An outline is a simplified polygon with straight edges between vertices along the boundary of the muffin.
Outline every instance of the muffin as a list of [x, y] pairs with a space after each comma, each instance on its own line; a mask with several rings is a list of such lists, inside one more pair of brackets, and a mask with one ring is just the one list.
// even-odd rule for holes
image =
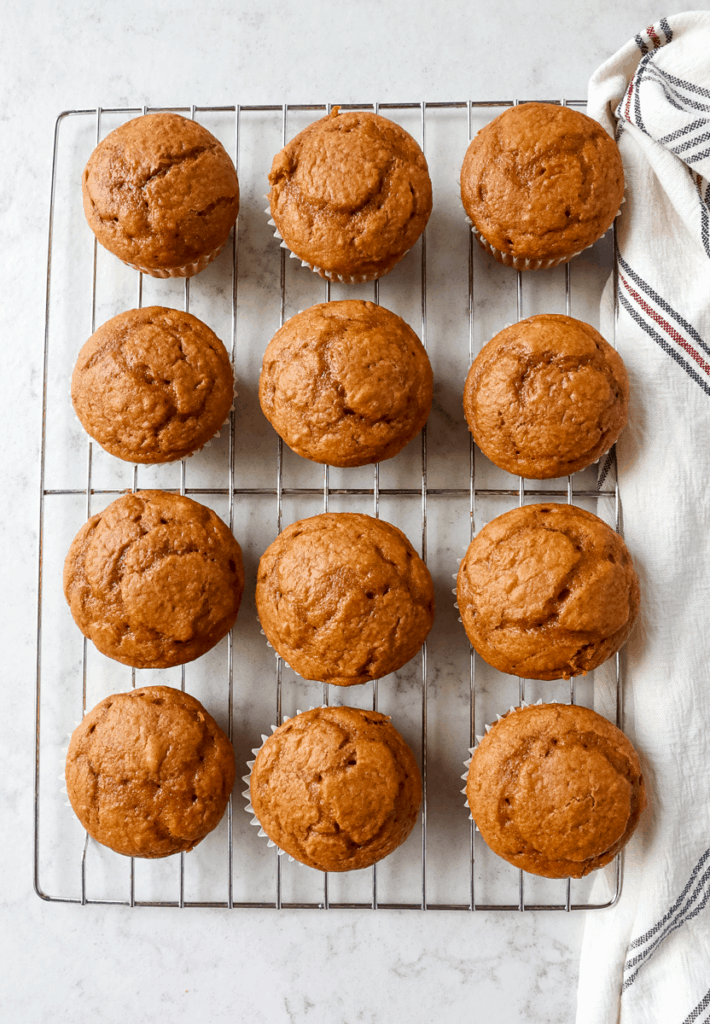
[[431, 409], [433, 387], [431, 366], [424, 347], [412, 329], [397, 315], [371, 302], [350, 300], [318, 304], [290, 319], [276, 334], [265, 351], [258, 394], [263, 412], [283, 440], [296, 453], [311, 460], [340, 467], [359, 466], [393, 457], [422, 430]]
[[593, 463], [612, 446], [626, 424], [629, 390], [627, 373], [621, 357], [592, 326], [567, 316], [549, 314], [534, 316], [506, 328], [485, 345], [470, 368], [464, 391], [464, 414], [478, 447], [500, 468], [525, 478], [543, 479], [569, 475]]
[[158, 306], [125, 311], [102, 325], [81, 348], [72, 376], [71, 392], [74, 409], [85, 430], [110, 454], [132, 463], [161, 463], [181, 459], [200, 449], [223, 425], [234, 400], [234, 380], [229, 357], [221, 341], [203, 322], [188, 313]]
[[548, 680], [586, 674], [612, 656], [626, 642], [639, 610], [639, 583], [628, 551], [621, 537], [595, 515], [573, 505], [541, 504], [519, 507], [494, 519], [479, 532], [469, 547], [458, 572], [457, 598], [464, 628], [473, 647], [494, 669], [521, 677]]
[[196, 698], [167, 686], [151, 686], [108, 696], [88, 713], [72, 735], [66, 761], [66, 783], [70, 803], [82, 825], [94, 839], [118, 853], [133, 857], [159, 858], [192, 849], [220, 823], [236, 778], [232, 743]]
[[611, 226], [624, 196], [624, 173], [617, 144], [597, 122], [578, 111], [553, 104], [527, 103], [508, 109], [480, 130], [469, 145], [461, 171], [461, 199], [478, 241], [499, 262], [523, 270], [544, 268], [567, 261], [597, 240]]
[[207, 652], [225, 636], [236, 620], [245, 582], [241, 550], [230, 530], [212, 510], [186, 497], [151, 489], [120, 497], [82, 526], [72, 543], [64, 564], [64, 593], [76, 624], [102, 654], [135, 668], [165, 668], [189, 662]]
[[417, 142], [400, 126], [377, 114], [359, 111], [340, 114], [337, 105], [330, 114], [305, 128], [274, 157], [270, 174], [270, 211], [279, 238], [302, 262], [324, 277], [347, 282], [371, 280], [388, 273], [411, 248], [424, 230], [432, 208], [432, 190], [426, 160]]
[[282, 532], [264, 553], [258, 567], [256, 591], [257, 612], [266, 637], [285, 662], [306, 679], [348, 686], [380, 678], [402, 667], [418, 652], [432, 626], [434, 615], [434, 589], [429, 571], [403, 533], [391, 524], [360, 513], [326, 513], [294, 523]]
[[249, 793], [253, 810], [265, 834], [281, 849], [300, 862], [322, 871], [345, 871], [365, 868], [384, 858], [404, 842], [413, 829], [421, 802], [421, 778], [413, 753], [385, 714], [346, 707], [319, 707], [286, 721], [266, 740], [253, 765]]
[[638, 755], [624, 733], [597, 713], [581, 705], [545, 704], [516, 708], [494, 724], [473, 753], [465, 790], [473, 817], [487, 845], [506, 861], [528, 872], [550, 878], [582, 877], [610, 862], [632, 836], [647, 800]]
[[173, 113], [154, 113], [135, 118], [110, 133], [94, 150], [81, 177], [85, 216], [99, 243], [131, 267], [155, 277], [190, 277], [202, 270], [220, 253], [238, 216], [239, 190], [235, 166], [219, 141], [203, 125]]

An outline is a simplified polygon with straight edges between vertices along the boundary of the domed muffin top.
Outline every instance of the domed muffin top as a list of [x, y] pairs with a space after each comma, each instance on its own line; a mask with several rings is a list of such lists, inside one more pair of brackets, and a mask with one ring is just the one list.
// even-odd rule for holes
[[298, 715], [279, 726], [258, 752], [250, 779], [250, 800], [261, 827], [278, 847], [303, 863], [323, 871], [344, 871], [365, 868], [389, 854], [407, 838], [415, 823], [421, 801], [421, 779], [413, 753], [386, 715], [347, 707], [321, 707]]
[[624, 172], [618, 146], [597, 122], [576, 110], [561, 106], [534, 102], [509, 108], [480, 130], [468, 147], [461, 170], [461, 196], [466, 213], [482, 236], [500, 252], [517, 259], [542, 260], [567, 258], [595, 242], [611, 225], [620, 207], [624, 190]]
[[598, 517], [573, 505], [537, 504], [514, 509], [489, 522], [472, 541], [458, 571], [457, 594], [463, 625], [473, 646], [489, 664], [505, 673], [535, 679], [567, 678], [593, 670], [618, 650], [627, 639], [639, 610], [639, 583], [628, 551], [621, 537]]
[[223, 245], [237, 217], [239, 206], [239, 188], [234, 165], [220, 142], [202, 124], [173, 113], [152, 113], [133, 119], [111, 132], [94, 150], [83, 172], [82, 186], [85, 215], [99, 242], [123, 261], [140, 266], [148, 271], [174, 269], [189, 264]]
[[406, 254], [424, 230], [432, 208], [432, 190], [426, 160], [418, 144], [402, 127], [377, 114], [360, 111], [341, 113], [336, 106], [329, 115], [307, 126], [274, 157], [269, 179], [271, 187], [269, 198], [272, 217], [287, 246], [301, 259], [331, 275], [366, 280], [386, 273]]

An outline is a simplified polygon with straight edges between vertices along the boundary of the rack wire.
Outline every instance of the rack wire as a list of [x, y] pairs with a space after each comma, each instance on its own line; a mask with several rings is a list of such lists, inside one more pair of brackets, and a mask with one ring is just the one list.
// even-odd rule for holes
[[[222, 900], [188, 899], [185, 894], [185, 854], [180, 854], [177, 893], [174, 899], [137, 899], [135, 862], [130, 860], [126, 894], [118, 898], [99, 897], [91, 893], [86, 870], [92, 844], [85, 834], [78, 867], [79, 891], [71, 895], [51, 895], [41, 884], [42, 854], [41, 812], [46, 803], [60, 800], [42, 788], [43, 749], [47, 742], [58, 742], [54, 724], [42, 725], [47, 713], [43, 688], [44, 567], [47, 500], [84, 498], [83, 515], [87, 520], [92, 515], [92, 499], [125, 494], [125, 486], [96, 486], [93, 476], [94, 444], [86, 440], [84, 486], [48, 487], [46, 483], [48, 384], [54, 322], [52, 308], [60, 129], [68, 119], [93, 120], [95, 145], [100, 141], [105, 115], [138, 116], [161, 108], [129, 108], [94, 108], [61, 112], [55, 123], [49, 215], [40, 466], [37, 633], [36, 721], [34, 800], [34, 888], [43, 899], [63, 903], [226, 908], [393, 909], [482, 911], [593, 910], [613, 906], [620, 896], [622, 884], [622, 856], [614, 862], [609, 898], [573, 900], [571, 880], [558, 883], [560, 896], [553, 900], [526, 899], [531, 876], [517, 872], [517, 898], [505, 901], [480, 898], [476, 869], [484, 847], [471, 821], [468, 842], [468, 901], [446, 902], [429, 899], [427, 863], [429, 742], [428, 715], [435, 698], [429, 694], [428, 644], [423, 645], [419, 659], [419, 751], [423, 785], [418, 899], [382, 900], [378, 887], [378, 865], [372, 867], [369, 899], [333, 900], [328, 873], [322, 876], [320, 898], [307, 900], [285, 899], [282, 858], [275, 855], [271, 899], [235, 899], [235, 795], [230, 799], [226, 817], [226, 894]], [[331, 486], [330, 467], [324, 466], [322, 486], [286, 486], [284, 482], [284, 446], [279, 437], [275, 445], [275, 479], [272, 486], [244, 486], [235, 451], [235, 411], [230, 412], [225, 486], [188, 486], [186, 461], [180, 464], [178, 493], [195, 497], [226, 497], [230, 530], [235, 528], [235, 503], [258, 497], [275, 499], [274, 532], [281, 533], [285, 499], [322, 498], [322, 510], [328, 512], [333, 498], [370, 499], [372, 515], [379, 519], [383, 499], [420, 502], [420, 551], [426, 563], [428, 551], [428, 503], [433, 499], [468, 499], [470, 540], [476, 534], [478, 502], [485, 497], [522, 505], [530, 497], [613, 501], [615, 529], [620, 528], [620, 503], [615, 475], [613, 488], [590, 485], [588, 476], [568, 477], [562, 488], [556, 480], [550, 487], [519, 478], [517, 485], [480, 482], [481, 456], [470, 438], [468, 487], [430, 486], [427, 427], [422, 432], [417, 486], [382, 486], [379, 463], [372, 468], [371, 486]], [[244, 115], [252, 112], [280, 117], [281, 145], [289, 139], [289, 116], [299, 112], [319, 116], [330, 111], [330, 104], [169, 107], [188, 117], [211, 114], [233, 115], [235, 165], [240, 173]], [[495, 111], [517, 104], [517, 100], [343, 104], [340, 109], [369, 109], [418, 115], [421, 146], [426, 155], [428, 118], [433, 111], [456, 111], [466, 118], [468, 139], [473, 137], [473, 114], [486, 108]], [[240, 242], [238, 222], [231, 236], [230, 357], [236, 371], [238, 338]], [[471, 231], [468, 235], [468, 365], [475, 358], [476, 269], [479, 256]], [[226, 726], [230, 739], [234, 739], [235, 697], [235, 638], [231, 631], [226, 640]], [[478, 678], [483, 664], [469, 647], [468, 715], [470, 748], [476, 743]], [[427, 232], [419, 245], [420, 337], [427, 349]], [[276, 656], [273, 704], [275, 724], [280, 725], [284, 716], [284, 663]], [[287, 308], [287, 253], [280, 249], [278, 326], [285, 324]], [[89, 302], [91, 333], [95, 330], [97, 317], [97, 244], [94, 238]], [[79, 676], [81, 716], [86, 713], [89, 664], [87, 641], [83, 639]], [[618, 654], [613, 666], [616, 724], [622, 725], [622, 663]], [[515, 297], [518, 321], [524, 317], [524, 276], [517, 272]], [[565, 311], [571, 314], [573, 265], [564, 266]], [[135, 303], [140, 308], [144, 298], [143, 274], [135, 272]], [[183, 309], [190, 311], [190, 278], [181, 285]], [[140, 491], [139, 466], [132, 466], [130, 491]], [[371, 708], [378, 710], [380, 691], [377, 680], [371, 686]], [[380, 281], [370, 286], [372, 302], [380, 304]], [[575, 679], [569, 681], [569, 702], [579, 699]], [[331, 686], [322, 684], [322, 703], [331, 704]], [[518, 700], [526, 700], [526, 679], [518, 680]], [[331, 282], [324, 281], [322, 301], [331, 301]], [[586, 101], [562, 101], [557, 101], [579, 109]], [[185, 690], [186, 668], [182, 665], [179, 684]], [[131, 686], [136, 686], [136, 669], [131, 669]], [[614, 299], [617, 294], [616, 268], [614, 264]]]

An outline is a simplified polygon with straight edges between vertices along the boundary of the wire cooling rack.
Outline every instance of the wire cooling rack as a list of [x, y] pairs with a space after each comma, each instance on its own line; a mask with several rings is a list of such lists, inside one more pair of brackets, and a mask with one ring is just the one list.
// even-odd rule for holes
[[[564, 481], [525, 482], [496, 469], [476, 450], [460, 414], [465, 373], [481, 345], [507, 322], [538, 312], [566, 312], [596, 322], [600, 290], [613, 264], [608, 237], [567, 266], [526, 276], [497, 265], [475, 245], [458, 199], [458, 172], [469, 138], [511, 101], [345, 104], [341, 108], [385, 111], [418, 138], [428, 160], [434, 184], [434, 212], [424, 237], [386, 279], [358, 287], [332, 284], [291, 263], [267, 226], [263, 196], [271, 156], [306, 124], [330, 110], [329, 104], [65, 110], [57, 119], [54, 134], [49, 220], [39, 511], [34, 885], [39, 897], [54, 902], [136, 906], [507, 911], [604, 909], [619, 900], [622, 882], [621, 857], [591, 881], [547, 880], [519, 872], [490, 853], [464, 811], [460, 775], [476, 734], [514, 703], [539, 699], [587, 703], [622, 725], [622, 682], [619, 656], [585, 679], [545, 683], [502, 676], [475, 655], [466, 639], [450, 595], [459, 560], [478, 527], [517, 503], [553, 499], [579, 503], [620, 529], [620, 510], [614, 455]], [[187, 688], [204, 702], [233, 740], [239, 766], [264, 733], [303, 706], [333, 702], [385, 710], [419, 756], [424, 788], [420, 824], [404, 846], [371, 870], [328, 876], [280, 858], [250, 826], [236, 787], [221, 826], [189, 855], [157, 862], [129, 861], [94, 843], [81, 829], [62, 792], [63, 757], [70, 733], [88, 708], [109, 693], [155, 682]], [[68, 545], [84, 520], [126, 491], [155, 486], [192, 496], [216, 509], [235, 532], [244, 549], [248, 588], [235, 630], [207, 656], [179, 669], [135, 672], [102, 657], [73, 625], [61, 593], [61, 568]], [[259, 555], [286, 523], [321, 510], [359, 510], [398, 523], [429, 562], [437, 589], [437, 623], [418, 657], [387, 680], [347, 689], [304, 682], [268, 649], [254, 614], [253, 585]], [[417, 330], [432, 359], [436, 385], [434, 411], [420, 438], [387, 464], [346, 471], [309, 464], [287, 451], [262, 417], [255, 397], [262, 352], [275, 330], [300, 307], [344, 297], [366, 298], [396, 310]], [[204, 318], [226, 342], [241, 394], [220, 439], [188, 462], [157, 467], [126, 466], [87, 440], [70, 411], [69, 380], [78, 349], [99, 323], [126, 309], [149, 303], [182, 307]], [[226, 253], [192, 281], [159, 281], [129, 270], [93, 242], [81, 210], [79, 175], [93, 147], [118, 123], [159, 108], [201, 120], [231, 151], [240, 179], [243, 207]], [[547, 100], [580, 108], [584, 101]]]

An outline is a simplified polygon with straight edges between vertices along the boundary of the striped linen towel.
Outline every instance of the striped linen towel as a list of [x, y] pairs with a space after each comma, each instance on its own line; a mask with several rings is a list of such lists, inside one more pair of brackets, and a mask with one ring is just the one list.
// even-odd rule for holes
[[[625, 729], [641, 754], [650, 806], [626, 853], [624, 891], [615, 909], [590, 913], [585, 923], [578, 997], [577, 1024], [704, 1024], [710, 1017], [710, 620], [710, 12], [689, 12], [665, 19], [634, 38], [591, 77], [588, 110], [618, 140], [626, 173], [626, 199], [618, 225], [619, 316], [616, 339], [631, 380], [630, 422], [618, 443], [617, 458], [625, 537], [642, 582], [642, 612], [627, 652]], [[602, 304], [602, 329], [610, 338], [613, 295], [608, 285]]]

